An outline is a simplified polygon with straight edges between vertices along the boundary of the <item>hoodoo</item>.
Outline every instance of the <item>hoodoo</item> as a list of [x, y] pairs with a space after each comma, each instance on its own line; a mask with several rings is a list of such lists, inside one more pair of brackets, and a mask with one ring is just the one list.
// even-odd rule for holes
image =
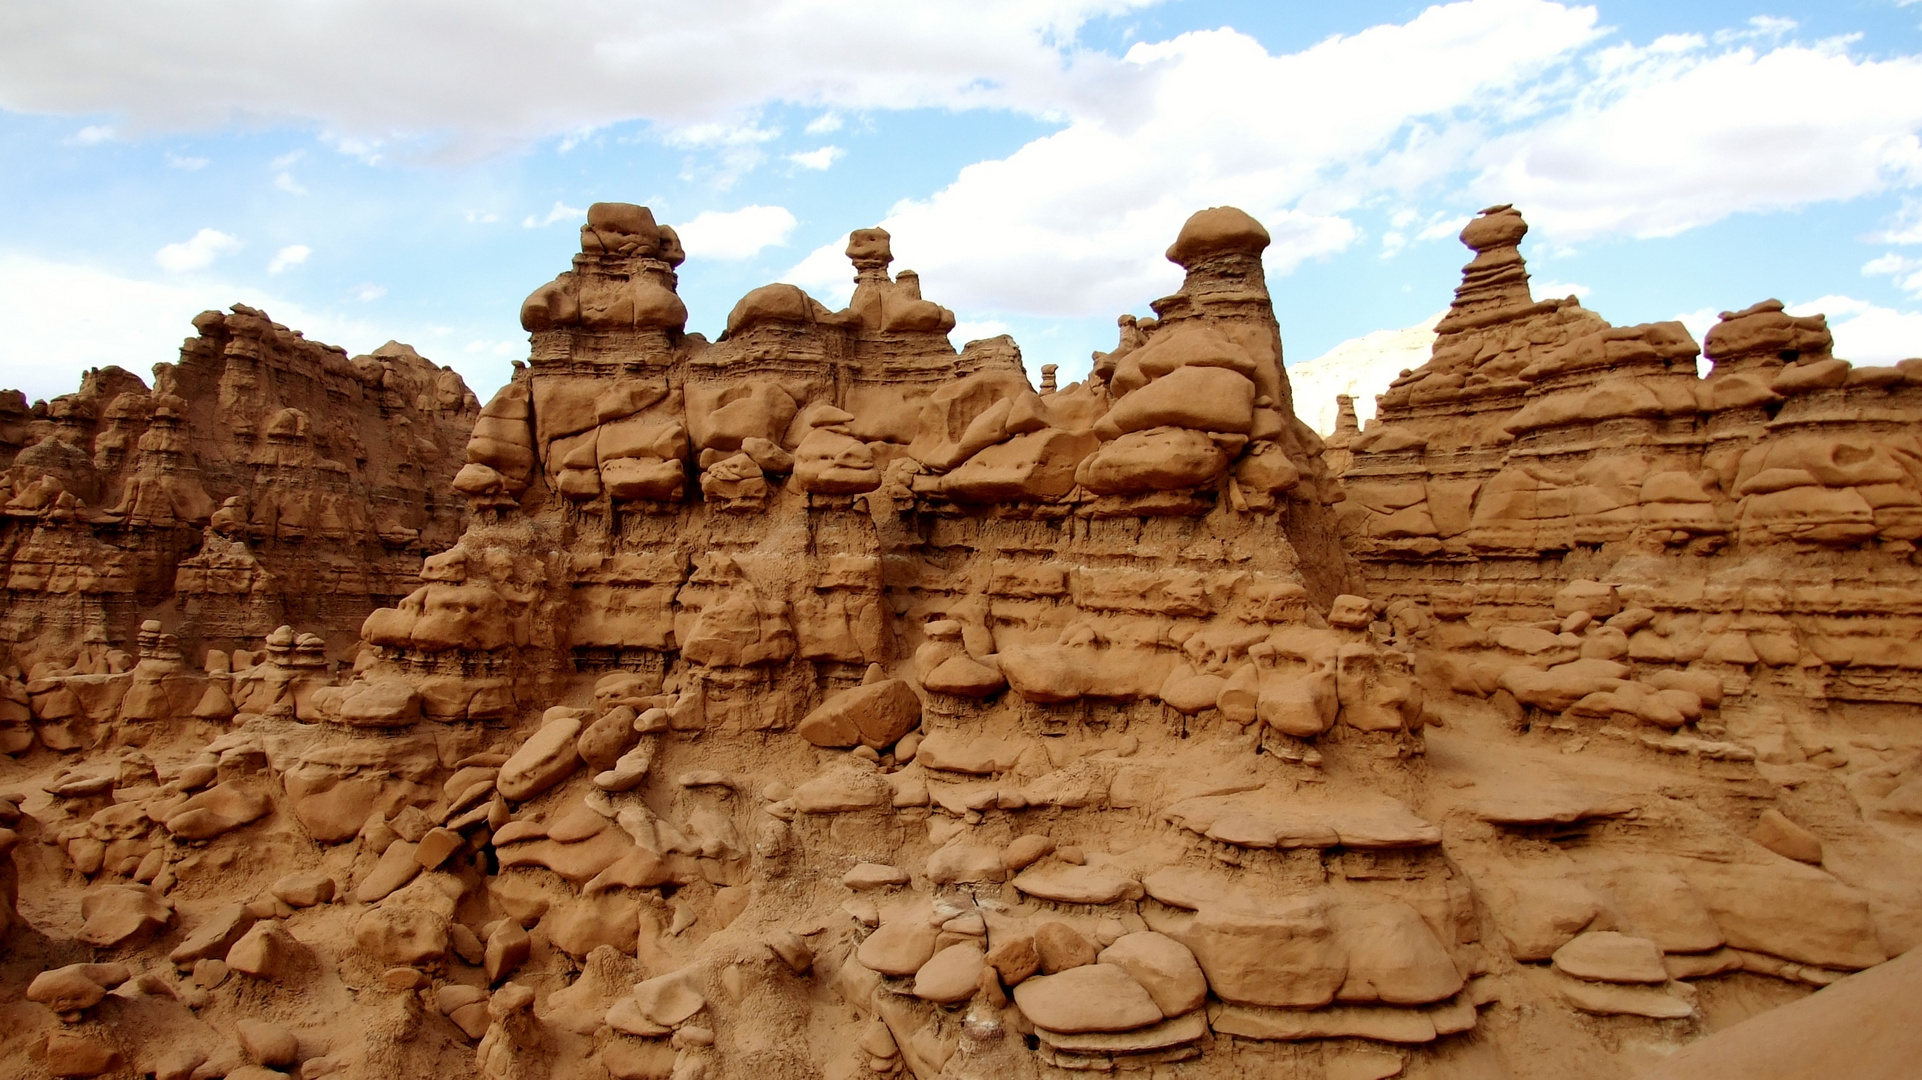
[[1616, 328], [1575, 301], [1532, 298], [1513, 207], [1486, 210], [1461, 235], [1474, 252], [1427, 364], [1398, 378], [1364, 430], [1350, 407], [1327, 445], [1297, 418], [1263, 266], [1264, 226], [1233, 207], [1195, 213], [1166, 252], [1186, 275], [1075, 382], [1033, 381], [1009, 337], [950, 344], [954, 322], [874, 228], [849, 234], [853, 297], [840, 312], [781, 282], [748, 292], [714, 341], [686, 330], [679, 237], [639, 205], [593, 205], [572, 265], [522, 304], [530, 356], [483, 408], [453, 374], [396, 345], [351, 360], [242, 308], [211, 314], [152, 388], [112, 368], [52, 404], [0, 403], [7, 503], [0, 731], [0, 983], [19, 1001], [0, 1072], [205, 1077], [1061, 1080], [1093, 1071], [1160, 1078], [1631, 1077], [1661, 1060], [1768, 1060], [1774, 1041], [1897, 1040], [1850, 1058], [1906, 1067], [1921, 968], [1885, 962], [1922, 939], [1922, 578], [1922, 360], [1864, 369], [1833, 357], [1826, 325], [1768, 302], [1725, 316], [1702, 347], [1676, 322]]

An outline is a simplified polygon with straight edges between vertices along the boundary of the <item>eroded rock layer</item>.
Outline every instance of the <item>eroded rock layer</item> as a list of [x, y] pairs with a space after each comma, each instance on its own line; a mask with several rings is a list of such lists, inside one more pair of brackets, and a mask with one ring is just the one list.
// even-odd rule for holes
[[[276, 627], [295, 622], [330, 646], [333, 659], [351, 659], [358, 628], [370, 608], [402, 597], [417, 584], [421, 555], [449, 547], [459, 535], [466, 507], [448, 488], [479, 405], [458, 375], [395, 343], [351, 361], [341, 349], [306, 340], [254, 309], [238, 305], [229, 313], [203, 312], [176, 363], [156, 364], [153, 388], [117, 366], [90, 371], [78, 392], [28, 407], [18, 391], [0, 397], [0, 495], [6, 499], [0, 523], [0, 635], [11, 647], [10, 685], [26, 678], [39, 698], [33, 717], [48, 744], [64, 751], [91, 737], [72, 725], [165, 719], [170, 711], [154, 703], [121, 705], [136, 662], [170, 684], [191, 713], [205, 684], [201, 656], [214, 649], [207, 672], [224, 675], [227, 652], [252, 647]], [[70, 691], [46, 680], [66, 675], [94, 680]], [[7, 741], [31, 738], [23, 718], [13, 718]]]
[[[1677, 326], [1616, 331], [1572, 302], [1529, 299], [1518, 214], [1491, 211], [1464, 234], [1476, 252], [1431, 364], [1385, 396], [1378, 421], [1324, 445], [1295, 417], [1260, 259], [1268, 235], [1239, 210], [1195, 214], [1168, 252], [1188, 275], [1076, 385], [1032, 384], [1010, 339], [947, 344], [954, 317], [892, 263], [885, 231], [853, 232], [854, 299], [839, 313], [780, 283], [745, 296], [717, 342], [684, 332], [677, 237], [638, 205], [596, 204], [572, 268], [526, 300], [531, 359], [480, 413], [451, 484], [473, 508], [459, 542], [416, 563], [419, 587], [365, 613], [352, 670], [330, 670], [325, 641], [297, 618], [235, 651], [200, 653], [160, 621], [143, 624], [129, 675], [51, 674], [14, 695], [33, 710], [86, 707], [116, 677], [128, 702], [88, 749], [28, 744], [0, 768], [7, 986], [25, 994], [0, 1064], [70, 1075], [572, 1078], [1066, 1078], [1094, 1071], [1153, 1077], [1628, 1077], [1669, 1051], [1882, 962], [1922, 938], [1917, 735], [1894, 705], [1808, 692], [1814, 665], [1762, 656], [1769, 631], [1729, 617], [1753, 652], [1678, 650], [1713, 617], [1701, 594], [1646, 595], [1617, 566], [1740, 567], [1810, 543], [1821, 551], [1747, 571], [1759, 583], [1873, 545], [1876, 570], [1911, 588], [1891, 537], [1831, 527], [1708, 530], [1709, 473], [1732, 452], [1736, 490], [1792, 491], [1774, 440], [1795, 400], [1741, 327], [1821, 328], [1764, 310], [1729, 319], [1710, 352], [1772, 395], [1706, 435], [1652, 407], [1694, 400], [1693, 344]], [[1634, 509], [1543, 494], [1594, 460], [1636, 480]], [[1831, 684], [1880, 670], [1860, 651], [1825, 659]], [[1573, 435], [1596, 414], [1655, 424]]]
[[22, 663], [85, 652], [133, 651], [136, 624], [150, 616], [180, 629], [191, 649], [246, 647], [277, 626], [297, 621], [346, 649], [368, 608], [407, 594], [423, 552], [438, 552], [456, 541], [465, 509], [447, 488], [480, 405], [456, 374], [392, 342], [366, 357], [307, 340], [249, 306], [201, 313], [177, 363], [156, 364], [152, 389], [119, 366], [90, 370], [79, 391], [30, 408], [16, 391], [0, 407], [0, 444], [6, 512], [0, 539], [6, 565], [3, 632]]
[[[1477, 250], [1427, 366], [1404, 374], [1381, 399], [1381, 418], [1364, 432], [1337, 435], [1345, 455], [1343, 527], [1373, 589], [1388, 597], [1440, 598], [1484, 627], [1555, 616], [1561, 589], [1614, 589], [1623, 606], [1647, 611], [1628, 632], [1626, 659], [1645, 668], [1713, 670], [1745, 702], [1779, 701], [1817, 708], [1844, 703], [1922, 704], [1922, 651], [1914, 556], [1922, 525], [1922, 449], [1914, 425], [1922, 405], [1922, 358], [1891, 367], [1856, 367], [1831, 355], [1832, 341], [1822, 316], [1794, 317], [1775, 300], [1724, 315], [1706, 338], [1707, 374], [1696, 374], [1703, 350], [1678, 322], [1614, 328], [1571, 301], [1531, 302], [1515, 245], [1526, 228], [1513, 208], [1488, 210], [1465, 229], [1462, 239]], [[1510, 284], [1497, 295], [1487, 263], [1502, 266]], [[1768, 737], [1795, 741], [1778, 719]]]

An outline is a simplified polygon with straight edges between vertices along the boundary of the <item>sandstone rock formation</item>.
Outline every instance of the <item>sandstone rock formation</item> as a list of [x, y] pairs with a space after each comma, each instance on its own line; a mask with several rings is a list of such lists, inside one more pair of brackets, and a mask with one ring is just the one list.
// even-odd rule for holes
[[[1630, 1076], [1662, 1054], [1884, 962], [1922, 937], [1920, 737], [1904, 724], [1912, 539], [1904, 530], [1906, 374], [1862, 376], [1828, 356], [1821, 326], [1765, 306], [1728, 319], [1708, 343], [1718, 374], [1696, 380], [1694, 343], [1674, 324], [1616, 330], [1574, 303], [1529, 297], [1518, 213], [1497, 207], [1463, 234], [1476, 253], [1427, 366], [1402, 378], [1365, 431], [1348, 418], [1327, 445], [1297, 419], [1262, 268], [1263, 227], [1227, 207], [1194, 214], [1167, 253], [1187, 275], [1074, 385], [1032, 384], [1011, 339], [948, 344], [954, 318], [893, 263], [884, 230], [852, 232], [853, 300], [837, 313], [785, 283], [743, 297], [715, 342], [686, 331], [676, 235], [638, 205], [595, 204], [572, 266], [523, 304], [532, 352], [432, 481], [469, 507], [457, 544], [413, 543], [407, 589], [368, 590], [345, 658], [328, 612], [296, 609], [242, 641], [146, 610], [121, 673], [44, 672], [8, 696], [37, 724], [88, 714], [90, 739], [22, 741], [0, 765], [1, 983], [25, 996], [0, 1065], [63, 1075], [671, 1078], [1237, 1076]], [[81, 664], [85, 641], [49, 649], [40, 663]]]
[[248, 648], [277, 626], [296, 621], [347, 655], [367, 609], [406, 594], [423, 555], [447, 547], [459, 536], [465, 507], [447, 489], [455, 456], [471, 429], [479, 405], [458, 375], [395, 343], [351, 360], [343, 350], [304, 339], [259, 311], [239, 304], [229, 313], [203, 312], [176, 363], [156, 364], [152, 388], [117, 366], [90, 371], [77, 392], [29, 407], [17, 391], [0, 395], [0, 494], [6, 498], [0, 543], [7, 570], [0, 630], [24, 672], [45, 662], [76, 674], [116, 674], [135, 663], [137, 626], [157, 618], [200, 668], [204, 650]]

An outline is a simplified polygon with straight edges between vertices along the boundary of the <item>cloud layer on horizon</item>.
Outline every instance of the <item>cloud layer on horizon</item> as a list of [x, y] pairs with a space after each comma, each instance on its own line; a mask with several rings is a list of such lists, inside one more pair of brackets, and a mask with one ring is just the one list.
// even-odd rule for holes
[[[1722, 32], [1628, 40], [1594, 8], [1540, 0], [1462, 0], [1286, 52], [1232, 28], [1197, 30], [1117, 48], [1092, 45], [1097, 30], [1160, 0], [934, 0], [908, 8], [872, 0], [729, 0], [702, 10], [601, 0], [561, 0], [536, 10], [502, 0], [477, 0], [453, 20], [432, 0], [258, 6], [203, 0], [184, 10], [124, 0], [23, 0], [0, 9], [0, 109], [76, 116], [75, 153], [168, 131], [307, 129], [318, 144], [377, 170], [527, 153], [560, 156], [609, 124], [641, 124], [632, 137], [685, 156], [717, 193], [762, 170], [813, 173], [833, 167], [866, 115], [911, 108], [1002, 111], [1041, 119], [1052, 130], [896, 201], [885, 219], [901, 267], [916, 268], [968, 325], [1110, 316], [1175, 287], [1180, 273], [1159, 256], [1185, 216], [1202, 205], [1239, 204], [1271, 229], [1270, 276], [1372, 244], [1385, 256], [1451, 237], [1471, 209], [1497, 200], [1521, 204], [1548, 250], [1685, 233], [1741, 213], [1772, 213], [1902, 192], [1905, 206], [1872, 239], [1891, 248], [1863, 271], [1917, 293], [1909, 245], [1921, 244], [1922, 58], [1866, 49], [1851, 39], [1801, 39], [1792, 20], [1760, 17]], [[679, 222], [691, 260], [780, 259], [787, 278], [837, 303], [849, 290], [842, 238], [823, 243], [805, 205], [748, 188]], [[97, 289], [124, 280], [136, 295], [218, 268], [239, 285], [242, 261], [267, 267], [276, 290], [306, 297], [290, 273], [311, 248], [195, 221], [152, 257], [166, 272], [149, 283], [100, 267]], [[578, 221], [581, 202], [547, 193], [499, 216], [535, 229]], [[814, 112], [802, 148], [770, 150], [797, 106]], [[271, 163], [283, 193], [311, 184], [297, 150]], [[491, 356], [506, 327], [459, 334]], [[386, 290], [368, 281], [346, 295], [371, 302]], [[200, 169], [207, 160], [167, 153], [171, 167]], [[253, 239], [257, 258], [228, 258]]]
[[[1674, 235], [1741, 213], [1779, 211], [1922, 186], [1922, 60], [1857, 58], [1843, 42], [1758, 41], [1752, 32], [1718, 44], [1697, 36], [1664, 37], [1646, 45], [1607, 42], [1593, 10], [1530, 0], [1476, 0], [1427, 10], [1408, 23], [1330, 39], [1302, 52], [1277, 57], [1235, 30], [1200, 32], [1133, 48], [1126, 57], [1145, 86], [1142, 111], [1125, 127], [1104, 118], [1079, 118], [1003, 159], [974, 164], [932, 197], [900, 202], [884, 222], [901, 253], [957, 306], [987, 312], [1096, 314], [1178, 283], [1178, 273], [1153, 257], [1194, 208], [1231, 202], [1262, 219], [1276, 239], [1266, 261], [1273, 276], [1362, 241], [1364, 213], [1387, 211], [1407, 225], [1380, 238], [1389, 253], [1410, 241], [1450, 238], [1463, 221], [1445, 209], [1501, 201], [1523, 206], [1537, 237], [1556, 245]], [[835, 245], [828, 243], [793, 267], [792, 278], [835, 295], [846, 291]]]
[[201, 0], [190, 7], [130, 0], [20, 0], [0, 7], [0, 107], [25, 112], [115, 115], [115, 126], [89, 126], [102, 139], [117, 133], [288, 123], [320, 125], [367, 151], [378, 141], [429, 138], [458, 155], [480, 153], [640, 117], [670, 130], [735, 130], [755, 109], [774, 101], [848, 109], [1003, 108], [1035, 113], [1103, 111], [1124, 89], [1106, 81], [1120, 66], [1115, 57], [1077, 46], [1074, 32], [1092, 18], [1124, 12], [1157, 0], [926, 0], [908, 7], [888, 0], [722, 0], [702, 5], [562, 0], [532, 6], [512, 0], [467, 0], [452, 19], [436, 0], [345, 0], [316, 4], [262, 4], [231, 0]]

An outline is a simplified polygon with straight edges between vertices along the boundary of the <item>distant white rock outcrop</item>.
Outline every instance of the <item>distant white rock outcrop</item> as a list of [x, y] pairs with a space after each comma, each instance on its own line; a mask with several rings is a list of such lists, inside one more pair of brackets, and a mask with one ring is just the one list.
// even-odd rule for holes
[[1434, 328], [1446, 312], [1439, 312], [1417, 325], [1402, 329], [1377, 331], [1342, 342], [1315, 359], [1287, 366], [1296, 415], [1324, 437], [1335, 430], [1338, 394], [1353, 395], [1358, 419], [1364, 424], [1374, 415], [1376, 395], [1385, 391], [1401, 371], [1419, 368], [1428, 361], [1435, 337]]

